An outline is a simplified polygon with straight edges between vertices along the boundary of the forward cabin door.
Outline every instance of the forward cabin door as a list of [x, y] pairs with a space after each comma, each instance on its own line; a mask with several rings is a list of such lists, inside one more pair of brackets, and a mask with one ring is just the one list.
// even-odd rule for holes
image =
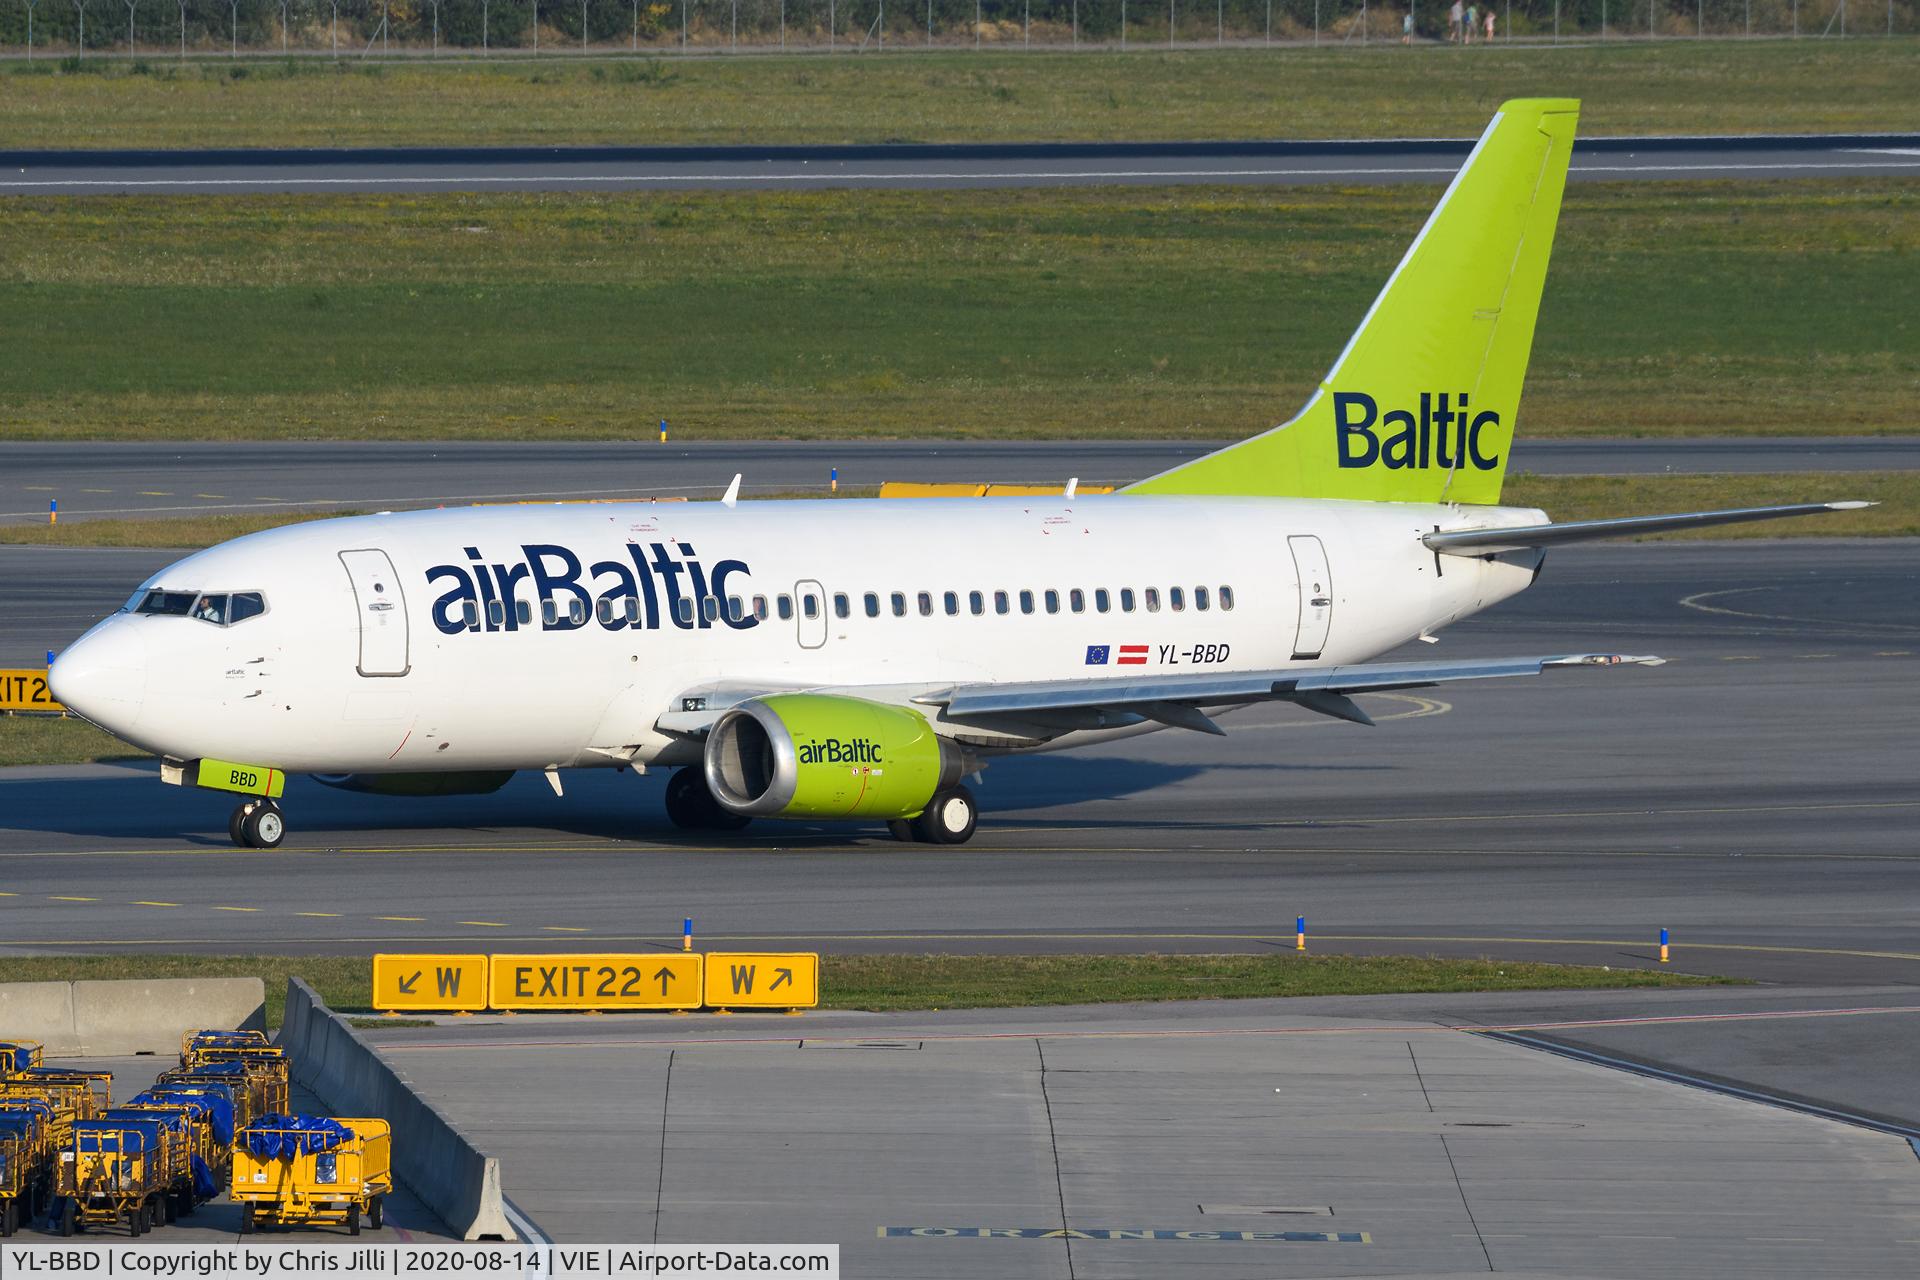
[[378, 549], [348, 550], [339, 553], [353, 589], [359, 621], [359, 674], [366, 677], [405, 676], [410, 669], [408, 618], [402, 589], [387, 553]]
[[1330, 627], [1333, 601], [1330, 569], [1323, 543], [1316, 535], [1294, 535], [1287, 539], [1297, 571], [1300, 598], [1298, 624], [1292, 657], [1296, 660], [1318, 659], [1325, 647]]
[[794, 591], [798, 643], [804, 649], [818, 649], [826, 643], [828, 633], [827, 600], [823, 586], [816, 580], [801, 580], [796, 583]]

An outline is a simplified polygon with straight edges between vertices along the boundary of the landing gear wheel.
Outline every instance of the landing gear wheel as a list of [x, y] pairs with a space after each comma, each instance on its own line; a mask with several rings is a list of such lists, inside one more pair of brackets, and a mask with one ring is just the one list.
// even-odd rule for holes
[[706, 782], [703, 770], [698, 766], [688, 766], [679, 770], [669, 779], [664, 797], [668, 818], [675, 826], [685, 830], [738, 830], [748, 825], [752, 818], [725, 810], [713, 796]]
[[911, 824], [913, 833], [920, 841], [931, 844], [950, 845], [964, 843], [973, 836], [977, 822], [977, 806], [971, 793], [965, 786], [957, 785], [935, 795], [926, 808]]
[[277, 848], [283, 841], [286, 829], [284, 814], [271, 798], [250, 802], [240, 808], [238, 822], [242, 846], [267, 850]]
[[384, 1218], [384, 1202], [382, 1197], [376, 1197], [371, 1198], [369, 1205], [368, 1222], [370, 1227], [375, 1230], [382, 1229]]
[[244, 802], [234, 808], [230, 815], [228, 828], [231, 841], [237, 846], [244, 848], [249, 847], [244, 835], [243, 824], [252, 802]]
[[906, 820], [890, 820], [886, 824], [888, 830], [894, 839], [901, 842], [915, 842], [918, 838], [914, 831], [913, 822]]

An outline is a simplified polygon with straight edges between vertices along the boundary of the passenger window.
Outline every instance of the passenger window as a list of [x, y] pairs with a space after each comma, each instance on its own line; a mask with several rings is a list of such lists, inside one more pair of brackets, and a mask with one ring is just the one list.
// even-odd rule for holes
[[192, 616], [199, 620], [222, 626], [226, 625], [228, 613], [228, 595], [223, 594], [203, 594], [194, 602]]
[[1158, 588], [1145, 588], [1143, 594], [1143, 601], [1146, 611], [1150, 613], [1157, 613], [1160, 608], [1160, 600]]
[[463, 601], [462, 610], [464, 623], [468, 629], [476, 629], [480, 624], [480, 610], [476, 601], [470, 599]]
[[532, 611], [530, 603], [525, 601], [514, 601], [515, 615], [520, 626], [530, 626], [532, 621]]
[[745, 607], [742, 598], [736, 594], [728, 598], [728, 611], [727, 615], [730, 622], [737, 623], [744, 621], [745, 617]]
[[1201, 586], [1194, 589], [1194, 605], [1196, 610], [1205, 611], [1209, 609], [1209, 592], [1206, 587]]
[[1123, 612], [1130, 613], [1135, 611], [1135, 594], [1132, 588], [1122, 588], [1119, 592], [1120, 607]]
[[1010, 600], [1009, 593], [1004, 590], [995, 590], [994, 595], [995, 614], [1004, 615], [1010, 613]]
[[588, 608], [585, 600], [578, 597], [572, 597], [569, 604], [569, 619], [576, 626], [584, 625], [588, 617]]
[[541, 603], [542, 620], [544, 625], [551, 626], [558, 622], [558, 611], [556, 602], [551, 599], [543, 599]]
[[1233, 587], [1223, 585], [1218, 588], [1219, 605], [1222, 611], [1231, 611], [1234, 607], [1234, 598]]
[[756, 594], [752, 599], [752, 608], [754, 617], [762, 622], [769, 618], [769, 607], [767, 597]]
[[1060, 607], [1060, 599], [1058, 589], [1046, 589], [1044, 593], [1046, 612], [1050, 614], [1058, 614]]
[[496, 600], [488, 601], [487, 610], [488, 620], [490, 625], [496, 628], [502, 627], [505, 622], [505, 610], [503, 602]]
[[878, 618], [881, 612], [879, 597], [876, 593], [868, 592], [863, 596], [863, 602], [866, 615], [870, 618]]
[[1185, 605], [1184, 589], [1177, 587], [1169, 588], [1168, 597], [1169, 606], [1172, 611], [1184, 611]]
[[849, 617], [851, 611], [849, 597], [844, 593], [835, 593], [833, 599], [835, 616], [840, 619], [845, 619]]
[[982, 592], [975, 590], [968, 593], [969, 608], [972, 615], [979, 616], [985, 613], [985, 600]]
[[677, 600], [675, 612], [681, 624], [691, 625], [694, 620], [694, 604], [691, 598], [683, 597]]
[[904, 617], [907, 613], [907, 602], [904, 592], [891, 592], [890, 600], [893, 615], [897, 617]]
[[918, 609], [921, 616], [926, 617], [932, 616], [934, 611], [931, 593], [926, 591], [917, 592]]
[[613, 620], [614, 613], [612, 600], [608, 597], [601, 597], [596, 604], [596, 615], [598, 622], [604, 625], [610, 624]]
[[[266, 611], [264, 598], [258, 591], [232, 594], [229, 616], [229, 623], [234, 624], [262, 614]], [[466, 604], [471, 607], [472, 601]]]
[[1085, 597], [1083, 589], [1070, 589], [1069, 602], [1071, 611], [1075, 613], [1081, 613], [1085, 611]]
[[784, 621], [793, 619], [793, 604], [790, 595], [782, 594], [777, 597], [777, 610], [779, 618]]
[[820, 599], [810, 592], [801, 597], [804, 616], [809, 619], [820, 617]]
[[1101, 588], [1094, 591], [1095, 610], [1100, 613], [1106, 613], [1110, 611], [1110, 595], [1107, 589]]
[[957, 593], [953, 591], [946, 591], [943, 595], [943, 602], [945, 613], [949, 616], [957, 616], [959, 612], [959, 598]]
[[637, 624], [640, 617], [640, 603], [637, 596], [629, 596], [624, 599], [624, 618], [630, 624]]
[[710, 596], [701, 598], [701, 609], [703, 620], [710, 624], [718, 620], [719, 614], [719, 602], [717, 598]]
[[1019, 593], [1020, 610], [1022, 614], [1033, 614], [1035, 605], [1033, 592], [1029, 589], [1023, 589]]

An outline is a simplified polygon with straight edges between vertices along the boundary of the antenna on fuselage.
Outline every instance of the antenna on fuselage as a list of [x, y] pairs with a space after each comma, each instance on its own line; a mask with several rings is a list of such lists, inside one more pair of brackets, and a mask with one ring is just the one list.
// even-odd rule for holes
[[735, 506], [741, 486], [742, 478], [741, 473], [736, 473], [721, 500], [724, 506], [731, 508]]
[[1064, 495], [1065, 499], [1070, 500], [1074, 499], [1077, 493], [1078, 477], [1071, 477], [1065, 486]]

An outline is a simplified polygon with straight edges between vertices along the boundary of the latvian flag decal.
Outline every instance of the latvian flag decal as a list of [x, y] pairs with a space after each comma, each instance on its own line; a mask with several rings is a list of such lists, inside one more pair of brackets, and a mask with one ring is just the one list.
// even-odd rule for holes
[[1118, 649], [1117, 665], [1146, 665], [1148, 660], [1148, 645], [1121, 645]]

